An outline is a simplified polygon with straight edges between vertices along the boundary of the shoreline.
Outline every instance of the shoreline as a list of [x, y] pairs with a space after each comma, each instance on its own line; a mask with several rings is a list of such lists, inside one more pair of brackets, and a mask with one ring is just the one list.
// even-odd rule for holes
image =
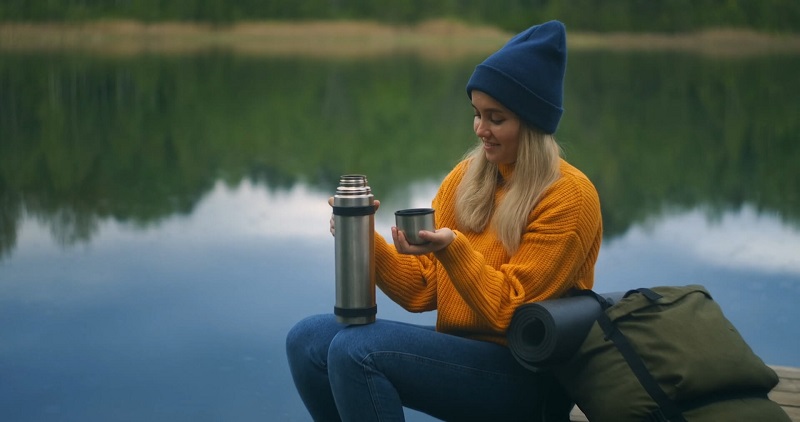
[[[313, 21], [293, 22], [271, 21], [241, 22], [223, 26], [207, 24], [173, 22], [145, 23], [127, 20], [107, 20], [79, 23], [24, 23], [0, 22], [0, 52], [75, 52], [110, 55], [164, 54], [192, 54], [210, 51], [229, 51], [236, 54], [262, 56], [353, 57], [366, 57], [409, 52], [437, 58], [449, 58], [474, 54], [489, 54], [501, 46], [514, 34], [487, 26], [472, 26], [455, 21], [439, 20], [424, 22], [414, 26], [394, 26], [365, 21]], [[768, 54], [800, 54], [800, 35], [774, 35], [739, 29], [711, 29], [698, 32], [671, 34], [647, 33], [605, 33], [575, 32], [568, 34], [568, 47], [572, 50], [618, 51], [623, 52], [670, 51], [715, 56], [754, 56]]]

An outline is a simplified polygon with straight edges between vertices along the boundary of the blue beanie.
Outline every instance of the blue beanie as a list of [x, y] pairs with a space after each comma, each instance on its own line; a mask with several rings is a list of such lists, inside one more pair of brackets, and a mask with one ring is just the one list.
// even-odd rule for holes
[[533, 26], [513, 37], [508, 43], [477, 66], [466, 87], [467, 93], [471, 99], [473, 90], [483, 91], [515, 113], [525, 122], [538, 128], [546, 133], [553, 134], [557, 129], [562, 113], [563, 84], [566, 66], [566, 34], [565, 27], [560, 21], [552, 21], [539, 25]]

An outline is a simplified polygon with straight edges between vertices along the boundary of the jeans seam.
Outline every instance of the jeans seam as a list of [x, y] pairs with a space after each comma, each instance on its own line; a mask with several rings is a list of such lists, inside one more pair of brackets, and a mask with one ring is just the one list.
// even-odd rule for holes
[[366, 355], [361, 362], [362, 367], [370, 395], [370, 401], [372, 402], [375, 413], [376, 420], [381, 421], [381, 417], [383, 409], [380, 405], [380, 400], [376, 400], [376, 394], [378, 390], [374, 383], [374, 377], [371, 372], [379, 372], [374, 369], [376, 365], [367, 362], [374, 362], [373, 355], [383, 353], [381, 352], [374, 352]]

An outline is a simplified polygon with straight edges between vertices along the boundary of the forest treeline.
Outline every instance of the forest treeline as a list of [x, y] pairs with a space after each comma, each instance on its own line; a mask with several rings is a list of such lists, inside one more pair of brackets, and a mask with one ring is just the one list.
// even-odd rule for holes
[[51, 1], [5, 0], [0, 5], [0, 21], [60, 22], [105, 19], [131, 19], [149, 22], [160, 21], [208, 22], [222, 24], [243, 20], [369, 20], [393, 24], [411, 24], [432, 19], [453, 19], [472, 23], [496, 26], [508, 30], [523, 29], [532, 23], [553, 19], [563, 20], [571, 29], [590, 31], [651, 31], [665, 32], [698, 30], [708, 28], [744, 28], [770, 32], [788, 33], [800, 31], [800, 1], [794, 0], [575, 0], [567, 1], [545, 0], [395, 0], [388, 2], [369, 0], [123, 0], [67, 0]]

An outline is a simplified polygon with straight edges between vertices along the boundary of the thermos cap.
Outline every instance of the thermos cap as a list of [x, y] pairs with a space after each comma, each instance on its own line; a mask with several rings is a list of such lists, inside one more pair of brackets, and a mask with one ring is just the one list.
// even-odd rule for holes
[[340, 176], [339, 188], [337, 188], [336, 193], [338, 195], [350, 196], [371, 194], [371, 190], [367, 183], [366, 175], [352, 174]]

